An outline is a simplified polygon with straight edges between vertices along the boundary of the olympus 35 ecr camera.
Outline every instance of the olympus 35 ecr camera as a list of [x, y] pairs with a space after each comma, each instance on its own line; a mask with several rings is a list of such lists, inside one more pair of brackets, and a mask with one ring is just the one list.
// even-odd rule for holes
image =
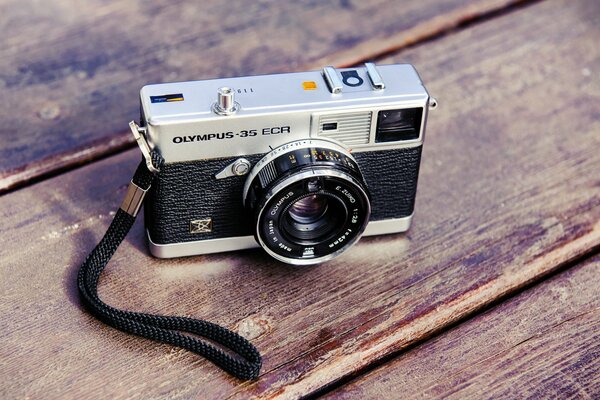
[[330, 66], [320, 71], [149, 85], [141, 89], [141, 125], [130, 124], [135, 135], [166, 160], [145, 201], [145, 221], [151, 254], [166, 258], [261, 247], [274, 258], [290, 264], [303, 265], [319, 263], [341, 254], [363, 235], [379, 235], [406, 231], [410, 225], [414, 207], [420, 161], [428, 110], [436, 106], [435, 100], [430, 97], [413, 66], [406, 64], [376, 66], [368, 62], [363, 67], [336, 69]]

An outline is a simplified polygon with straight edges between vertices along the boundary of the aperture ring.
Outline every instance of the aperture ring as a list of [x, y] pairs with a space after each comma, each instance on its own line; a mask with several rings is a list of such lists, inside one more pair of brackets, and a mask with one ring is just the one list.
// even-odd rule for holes
[[248, 176], [243, 191], [243, 200], [245, 205], [249, 207], [248, 200], [252, 191], [260, 190], [266, 187], [272, 182], [279, 177], [293, 169], [307, 165], [313, 165], [320, 164], [345, 166], [350, 169], [358, 171], [358, 166], [353, 156], [344, 148], [340, 145], [336, 143], [321, 139], [306, 139], [289, 143], [274, 149], [257, 162]]

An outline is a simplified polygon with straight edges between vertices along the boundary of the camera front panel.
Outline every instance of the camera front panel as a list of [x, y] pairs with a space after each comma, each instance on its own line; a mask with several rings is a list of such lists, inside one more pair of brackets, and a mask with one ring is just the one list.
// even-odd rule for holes
[[[218, 159], [166, 164], [161, 171], [147, 198], [145, 209], [145, 222], [154, 255], [161, 257], [171, 257], [257, 247], [254, 236], [256, 228], [251, 213], [242, 201], [246, 176], [233, 176], [226, 179], [216, 179], [214, 174], [229, 165], [237, 158]], [[370, 194], [371, 214], [365, 235], [400, 232], [405, 231], [413, 215], [422, 146], [409, 148], [355, 153], [354, 157], [359, 166]], [[254, 165], [266, 154], [256, 154], [244, 157]], [[160, 248], [166, 248], [168, 252], [162, 252]], [[226, 242], [225, 247], [220, 247], [222, 242]]]
[[[226, 179], [215, 179], [215, 173], [222, 170], [237, 158], [219, 158], [221, 159], [204, 160], [165, 164], [149, 192], [145, 206], [145, 223], [150, 239], [154, 244], [162, 245], [248, 236], [252, 235], [249, 217], [245, 211], [241, 199], [246, 176], [233, 176]], [[256, 154], [244, 157], [254, 165], [265, 154]]]

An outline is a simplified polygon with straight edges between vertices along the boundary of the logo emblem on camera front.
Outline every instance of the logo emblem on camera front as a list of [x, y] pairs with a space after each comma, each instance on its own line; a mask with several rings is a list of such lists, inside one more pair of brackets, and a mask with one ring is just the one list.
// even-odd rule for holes
[[206, 218], [208, 219], [204, 219], [194, 220], [190, 221], [190, 233], [194, 234], [199, 233], [204, 233], [211, 232], [212, 230], [212, 219], [210, 218]]

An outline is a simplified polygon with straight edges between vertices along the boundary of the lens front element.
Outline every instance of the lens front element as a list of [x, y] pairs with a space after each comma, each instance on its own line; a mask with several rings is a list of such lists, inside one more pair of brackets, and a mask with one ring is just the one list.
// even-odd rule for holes
[[334, 195], [326, 194], [320, 194], [311, 194], [304, 197], [289, 206], [285, 212], [282, 221], [284, 234], [288, 236], [291, 240], [308, 245], [314, 245], [332, 238], [340, 228], [347, 217], [348, 213], [342, 201]]
[[340, 254], [356, 242], [366, 227], [370, 216], [370, 204], [367, 189], [354, 158], [341, 146], [325, 140], [304, 140], [287, 144], [274, 150], [257, 163], [250, 175], [244, 189], [245, 204], [253, 213], [256, 226], [255, 236], [260, 245], [271, 255], [279, 260], [296, 265], [314, 264], [328, 260]]
[[314, 194], [312, 195], [308, 195], [292, 204], [288, 211], [291, 218], [298, 223], [307, 224], [319, 219], [324, 215], [328, 208], [328, 201], [326, 196]]

